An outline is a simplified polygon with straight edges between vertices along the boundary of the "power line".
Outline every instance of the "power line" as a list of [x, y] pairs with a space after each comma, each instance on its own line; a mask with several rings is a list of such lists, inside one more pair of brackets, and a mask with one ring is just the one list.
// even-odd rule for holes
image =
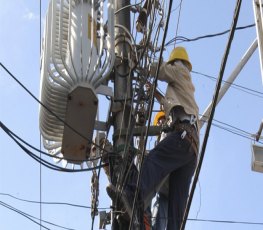
[[[39, 184], [39, 194], [40, 202], [39, 206], [40, 218], [40, 224], [42, 223], [42, 166], [43, 165], [39, 164], [39, 175], [40, 179]], [[41, 58], [41, 53], [42, 37], [41, 35], [42, 31], [42, 27], [41, 23], [42, 17], [42, 0], [40, 0], [39, 9], [40, 13], [39, 24], [40, 31], [39, 32], [39, 38], [40, 52], [40, 56]], [[39, 132], [39, 139], [40, 159], [42, 159], [41, 148], [42, 144], [41, 139], [41, 135]], [[42, 229], [42, 226], [40, 225], [40, 230]]]
[[[255, 96], [262, 98], [263, 98], [263, 93], [259, 91], [246, 87], [233, 83], [223, 80], [221, 81], [223, 82], [230, 85], [230, 87], [232, 87], [236, 89], [252, 95]], [[216, 77], [214, 77], [210, 75], [195, 71], [192, 71], [192, 73], [200, 75], [208, 78], [212, 80], [216, 81]], [[257, 95], [258, 94], [260, 95]]]
[[101, 167], [107, 166], [109, 164], [104, 164], [100, 166], [96, 166], [91, 168], [85, 169], [69, 169], [60, 167], [56, 165], [52, 164], [47, 161], [43, 159], [40, 159], [40, 157], [31, 152], [31, 151], [24, 146], [17, 140], [15, 138], [8, 130], [6, 126], [4, 126], [2, 122], [0, 122], [0, 126], [13, 141], [28, 155], [39, 163], [40, 163], [50, 169], [62, 172], [70, 172], [74, 173], [79, 172], [91, 171], [95, 169], [97, 169]]
[[[138, 175], [137, 184], [136, 182], [136, 187], [132, 208], [132, 213], [129, 228], [129, 230], [131, 229], [133, 220], [135, 205], [138, 195], [140, 181], [141, 179], [141, 170], [145, 155], [145, 151], [146, 147], [148, 134], [149, 130], [150, 122], [148, 122], [147, 128], [145, 133], [146, 139], [143, 147], [143, 151], [142, 158], [140, 164], [140, 169]], [[162, 41], [162, 43], [160, 53], [160, 57], [162, 57], [163, 52], [165, 44], [165, 40], [167, 35], [168, 30], [168, 26], [171, 12], [172, 8], [172, 4], [173, 2], [174, 1], [170, 0], [169, 3], [168, 13], [165, 27], [164, 31], [164, 35]], [[161, 60], [160, 58], [157, 66], [156, 75], [153, 85], [154, 86], [154, 90], [152, 90], [151, 98], [150, 102], [149, 111], [149, 120], [151, 120], [153, 106], [154, 98], [154, 92], [157, 85], [157, 78], [160, 68]]]
[[[39, 226], [44, 228], [48, 230], [52, 230], [51, 229], [45, 226], [40, 223], [36, 222], [34, 219], [38, 220], [40, 221], [40, 219], [24, 212], [4, 202], [0, 201], [0, 205], [1, 205], [6, 208], [11, 210], [23, 216]], [[43, 222], [50, 225], [64, 229], [69, 230], [74, 230], [76, 229], [64, 227], [53, 223], [48, 221], [42, 220], [41, 220]]]
[[[239, 128], [234, 126], [218, 120], [217, 119], [213, 119], [212, 125], [216, 127], [224, 130], [233, 134], [246, 138], [246, 139], [255, 140], [254, 136], [256, 135], [252, 133], [251, 133]], [[258, 141], [258, 143], [262, 143], [263, 144], [261, 141]], [[218, 123], [220, 124], [215, 124]], [[223, 127], [226, 126], [228, 127]]]
[[[170, 40], [166, 45], [167, 46], [171, 45], [173, 42], [180, 41], [177, 43], [190, 42], [200, 40], [202, 39], [215, 37], [223, 35], [228, 33], [230, 31], [228, 30], [218, 33], [207, 35], [201, 36], [191, 39], [187, 38], [183, 36], [177, 36], [177, 37]], [[250, 25], [239, 27], [236, 28], [236, 30], [241, 30], [253, 27], [256, 25], [254, 24], [250, 24]]]
[[[89, 206], [87, 206], [75, 204], [64, 202], [50, 202], [36, 201], [20, 198], [10, 194], [6, 193], [1, 193], [0, 191], [0, 195], [5, 196], [11, 197], [12, 198], [23, 202], [37, 204], [41, 204], [39, 203], [46, 205], [63, 205], [70, 206], [78, 208], [91, 209], [91, 207]], [[109, 207], [107, 208], [97, 208], [101, 210], [107, 210], [111, 208]]]
[[[179, 6], [179, 10], [177, 22], [176, 31], [175, 37], [177, 37], [179, 26], [181, 12], [182, 4], [183, 0], [181, 0]], [[174, 45], [175, 47], [176, 43], [176, 41]]]
[[[178, 36], [172, 39], [165, 44], [165, 46], [168, 46], [177, 41], [180, 41], [177, 43], [190, 42], [191, 42], [207, 38], [210, 38], [220, 36], [227, 34], [227, 33], [231, 31], [229, 30], [225, 30], [225, 31], [213, 34], [211, 34], [205, 35], [190, 39], [191, 38], [187, 38], [183, 36]], [[249, 25], [238, 27], [237, 26], [235, 30], [241, 30], [250, 28], [255, 26], [255, 24], [249, 24]]]
[[263, 225], [263, 222], [251, 222], [237, 221], [225, 220], [221, 220], [205, 219], [192, 219], [190, 218], [187, 220], [192, 221], [204, 222], [217, 223], [232, 224], [239, 224], [254, 225]]
[[[38, 152], [42, 154], [51, 158], [53, 158], [61, 160], [65, 159], [64, 157], [60, 157], [53, 155], [48, 154], [40, 149], [39, 149], [35, 147], [30, 144], [13, 132], [8, 128], [0, 121], [0, 127], [2, 127], [5, 132], [8, 133], [9, 133], [14, 137], [29, 147]], [[86, 159], [86, 161], [93, 161], [99, 159], [101, 159], [103, 155], [102, 153], [102, 156], [99, 156], [95, 158], [90, 159]], [[72, 159], [67, 159], [70, 161], [75, 161]]]
[[[229, 224], [235, 224], [252, 225], [263, 225], [263, 222], [259, 222], [243, 221], [226, 220], [207, 219], [193, 218], [189, 218], [186, 220], [190, 221], [199, 222], [208, 222], [212, 223]], [[160, 217], [160, 219], [169, 219], [166, 217]], [[152, 218], [153, 220], [153, 217]]]
[[214, 115], [218, 97], [225, 68], [230, 50], [231, 45], [234, 37], [235, 30], [237, 23], [239, 15], [242, 0], [237, 0], [233, 19], [227, 44], [226, 47], [222, 61], [218, 79], [212, 104], [210, 115], [208, 120], [205, 134], [199, 159], [194, 178], [190, 193], [187, 202], [184, 215], [183, 218], [180, 229], [183, 230], [185, 229], [186, 220], [187, 220], [192, 200], [196, 186], [201, 169], [204, 156], [208, 139], [210, 130], [212, 124], [212, 120]]

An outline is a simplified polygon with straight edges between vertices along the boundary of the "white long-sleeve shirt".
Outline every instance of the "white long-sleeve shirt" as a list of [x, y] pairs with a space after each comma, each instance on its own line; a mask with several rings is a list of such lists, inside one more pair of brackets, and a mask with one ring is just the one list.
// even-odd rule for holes
[[[173, 107], [179, 106], [183, 107], [185, 113], [191, 115], [195, 115], [198, 119], [199, 109], [194, 96], [195, 88], [192, 82], [191, 76], [188, 68], [184, 65], [182, 61], [178, 60], [171, 64], [164, 62], [161, 64], [158, 76], [158, 80], [167, 82], [168, 84], [166, 91], [165, 97], [161, 102], [164, 106], [166, 116], [169, 116], [170, 112]], [[153, 76], [156, 72], [157, 65], [154, 63], [151, 67], [151, 73]]]

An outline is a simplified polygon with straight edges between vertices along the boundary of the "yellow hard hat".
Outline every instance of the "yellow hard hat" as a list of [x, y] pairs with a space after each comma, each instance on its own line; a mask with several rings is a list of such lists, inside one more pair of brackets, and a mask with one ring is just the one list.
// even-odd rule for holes
[[186, 49], [183, 47], [178, 47], [174, 48], [170, 55], [168, 62], [172, 62], [176, 60], [181, 60], [185, 61], [188, 66], [188, 67], [190, 71], [192, 70], [192, 66], [187, 53]]
[[154, 119], [153, 125], [156, 126], [157, 126], [159, 120], [163, 118], [165, 118], [165, 114], [164, 111], [159, 111], [156, 115]]

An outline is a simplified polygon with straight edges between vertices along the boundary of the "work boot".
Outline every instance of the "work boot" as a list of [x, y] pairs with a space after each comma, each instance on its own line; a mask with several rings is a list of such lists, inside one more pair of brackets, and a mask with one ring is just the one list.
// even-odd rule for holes
[[[120, 205], [123, 210], [128, 214], [129, 218], [130, 219], [131, 219], [132, 211], [132, 206], [131, 202], [129, 202], [127, 195], [125, 191], [123, 191], [121, 196], [120, 199]], [[112, 200], [115, 201], [116, 201], [117, 197], [117, 191], [116, 187], [112, 184], [109, 184], [106, 188], [107, 193]]]
[[[125, 214], [122, 216], [127, 220], [131, 220], [132, 214], [132, 204], [131, 200], [129, 200], [128, 196], [124, 190], [120, 198], [120, 206], [123, 211], [124, 209]], [[113, 184], [109, 184], [106, 188], [107, 193], [112, 200], [115, 201], [116, 201], [117, 197], [117, 189]], [[133, 221], [133, 228], [136, 229], [140, 226], [138, 219], [136, 209], [135, 211]]]

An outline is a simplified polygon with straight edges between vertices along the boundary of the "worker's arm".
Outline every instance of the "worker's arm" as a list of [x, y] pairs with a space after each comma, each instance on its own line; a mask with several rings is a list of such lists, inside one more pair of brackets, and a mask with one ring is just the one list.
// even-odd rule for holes
[[[163, 93], [161, 93], [156, 89], [155, 88], [154, 95], [154, 96], [161, 105], [164, 103], [164, 96], [161, 94]], [[150, 82], [147, 82], [146, 84], [146, 88], [150, 89], [152, 85]]]

